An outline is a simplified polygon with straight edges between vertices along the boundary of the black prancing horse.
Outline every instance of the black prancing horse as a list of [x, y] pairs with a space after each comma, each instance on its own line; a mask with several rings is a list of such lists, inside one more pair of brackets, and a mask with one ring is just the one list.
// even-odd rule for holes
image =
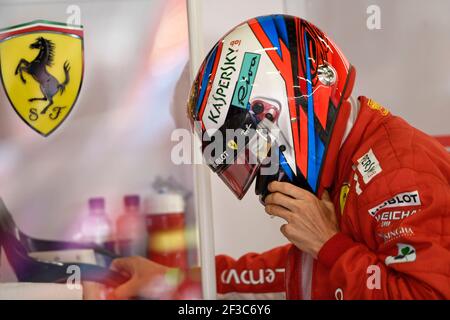
[[30, 45], [30, 49], [40, 49], [39, 53], [33, 61], [29, 62], [22, 58], [18, 64], [14, 75], [20, 74], [20, 77], [23, 83], [27, 83], [23, 76], [23, 72], [25, 72], [32, 76], [40, 85], [41, 92], [45, 96], [41, 98], [30, 98], [29, 102], [38, 101], [47, 101], [49, 102], [41, 112], [41, 114], [45, 114], [50, 106], [53, 104], [53, 98], [59, 90], [61, 95], [62, 94], [70, 80], [69, 73], [70, 69], [70, 65], [68, 61], [65, 61], [64, 66], [65, 79], [63, 83], [59, 83], [57, 79], [47, 71], [46, 66], [53, 66], [55, 45], [52, 41], [39, 36], [35, 42]]

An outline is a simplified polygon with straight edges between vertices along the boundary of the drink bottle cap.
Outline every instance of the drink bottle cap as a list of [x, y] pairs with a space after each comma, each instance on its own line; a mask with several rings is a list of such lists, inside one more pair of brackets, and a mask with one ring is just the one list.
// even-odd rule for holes
[[175, 214], [184, 213], [185, 202], [182, 195], [175, 193], [162, 193], [160, 194], [154, 194], [146, 197], [144, 205], [144, 212], [147, 214]]
[[105, 206], [105, 199], [102, 197], [98, 197], [94, 198], [90, 198], [88, 202], [89, 204], [89, 208], [92, 210], [104, 210]]
[[124, 196], [124, 203], [125, 207], [129, 207], [132, 206], [139, 207], [140, 203], [140, 199], [139, 195], [128, 195]]

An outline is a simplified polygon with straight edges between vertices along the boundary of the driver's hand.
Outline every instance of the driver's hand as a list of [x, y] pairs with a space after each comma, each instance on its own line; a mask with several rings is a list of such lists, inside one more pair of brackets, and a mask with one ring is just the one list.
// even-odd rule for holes
[[112, 298], [119, 299], [141, 298], [154, 299], [163, 299], [169, 297], [177, 287], [180, 271], [176, 269], [164, 266], [141, 257], [136, 256], [116, 259], [112, 263], [111, 268], [119, 272], [129, 275], [129, 280], [123, 284], [114, 289]]

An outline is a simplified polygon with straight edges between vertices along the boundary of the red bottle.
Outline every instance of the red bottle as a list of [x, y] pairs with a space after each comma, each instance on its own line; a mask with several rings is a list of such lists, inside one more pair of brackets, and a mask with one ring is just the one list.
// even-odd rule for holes
[[145, 219], [141, 212], [140, 205], [140, 197], [137, 195], [126, 195], [124, 198], [124, 211], [118, 218], [116, 222], [117, 251], [120, 256], [134, 256], [138, 255], [142, 256], [146, 256], [147, 235], [145, 223]]
[[151, 260], [170, 267], [175, 267], [185, 269], [187, 268], [187, 250], [185, 234], [185, 218], [184, 209], [185, 205], [183, 197], [179, 194], [173, 193], [162, 193], [149, 196], [146, 200], [144, 211], [145, 212], [148, 235], [148, 252], [147, 257]]

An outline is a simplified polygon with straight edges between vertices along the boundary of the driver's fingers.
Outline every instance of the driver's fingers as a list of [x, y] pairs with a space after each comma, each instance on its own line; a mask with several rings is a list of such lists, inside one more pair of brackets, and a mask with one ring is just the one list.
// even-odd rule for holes
[[330, 202], [332, 201], [330, 197], [329, 192], [326, 190], [324, 190], [322, 196], [322, 200]]
[[270, 204], [265, 206], [265, 211], [270, 215], [279, 217], [285, 220], [289, 223], [291, 219], [292, 213], [292, 212], [279, 205]]
[[132, 277], [130, 280], [119, 286], [114, 289], [113, 294], [114, 298], [117, 299], [128, 299], [139, 296], [140, 290], [140, 286], [139, 282], [136, 278]]
[[136, 261], [131, 257], [127, 257], [129, 258], [119, 258], [112, 261], [111, 265], [111, 269], [116, 271], [126, 273], [131, 276], [136, 273], [136, 265], [135, 267]]
[[334, 205], [327, 190], [325, 190], [322, 195], [322, 203], [326, 206], [329, 211], [333, 211], [334, 213]]
[[268, 186], [268, 190], [273, 193], [274, 192], [280, 192], [291, 197], [295, 199], [303, 200], [307, 200], [311, 201], [317, 197], [308, 191], [294, 185], [290, 183], [284, 182], [272, 181]]
[[273, 192], [275, 193], [270, 193], [265, 199], [265, 205], [276, 205], [281, 206], [288, 209], [292, 211], [295, 211], [296, 207], [296, 200], [291, 197], [284, 194], [280, 192]]

